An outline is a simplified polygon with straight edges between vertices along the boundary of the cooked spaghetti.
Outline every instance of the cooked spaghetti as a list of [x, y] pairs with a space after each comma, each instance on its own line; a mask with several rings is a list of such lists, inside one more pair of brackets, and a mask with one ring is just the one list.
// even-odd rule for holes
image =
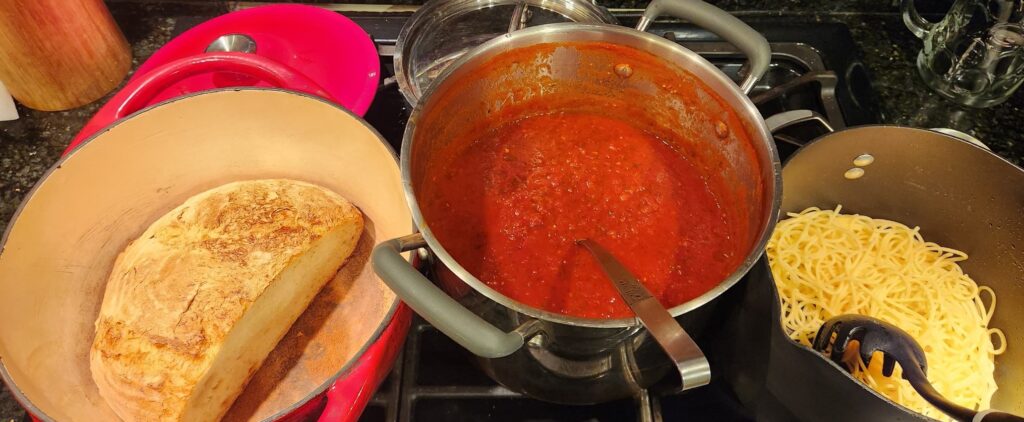
[[[994, 357], [1006, 349], [1005, 335], [998, 329], [988, 326], [996, 304], [994, 290], [978, 284], [965, 274], [957, 263], [967, 259], [966, 253], [924, 241], [917, 227], [911, 228], [897, 222], [858, 215], [842, 215], [838, 206], [834, 211], [809, 208], [800, 213], [790, 213], [788, 219], [780, 221], [767, 247], [767, 254], [782, 301], [782, 324], [792, 339], [809, 346], [824, 321], [841, 314], [861, 314], [881, 319], [898, 326], [913, 336], [925, 351], [929, 368], [928, 379], [939, 392], [952, 401], [969, 408], [987, 409], [996, 387], [994, 379]], [[947, 419], [944, 415], [924, 401], [900, 375], [899, 366], [891, 377], [881, 376], [881, 359], [877, 357], [866, 363], [857, 358], [849, 363], [854, 376], [880, 393], [912, 410], [934, 418]]]

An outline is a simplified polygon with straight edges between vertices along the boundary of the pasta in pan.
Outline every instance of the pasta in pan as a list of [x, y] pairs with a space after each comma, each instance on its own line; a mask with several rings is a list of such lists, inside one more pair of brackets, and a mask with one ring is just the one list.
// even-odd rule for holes
[[[919, 230], [893, 221], [840, 213], [841, 207], [831, 210], [810, 208], [780, 221], [767, 247], [767, 256], [781, 297], [783, 326], [792, 339], [809, 346], [822, 323], [834, 316], [845, 314], [861, 314], [881, 319], [898, 326], [913, 336], [925, 351], [929, 368], [928, 378], [934, 387], [947, 398], [967, 408], [986, 409], [997, 387], [994, 380], [994, 357], [1006, 349], [1006, 340], [1001, 330], [988, 326], [996, 304], [995, 292], [990, 287], [980, 286], [962, 271], [958, 263], [968, 258], [966, 253], [923, 240]], [[881, 376], [881, 359], [875, 358], [866, 363], [855, 357], [850, 364], [854, 376], [880, 393], [912, 410], [934, 418], [947, 419], [945, 415], [925, 402], [901, 376], [898, 366], [892, 377]]]

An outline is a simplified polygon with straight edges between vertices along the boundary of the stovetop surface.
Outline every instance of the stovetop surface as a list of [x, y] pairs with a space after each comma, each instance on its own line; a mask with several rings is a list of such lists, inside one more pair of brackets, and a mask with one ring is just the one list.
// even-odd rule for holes
[[[498, 385], [473, 365], [473, 357], [427, 323], [417, 318], [392, 372], [382, 385], [359, 420], [363, 422], [416, 422], [495, 421], [522, 422], [567, 421], [578, 422], [631, 421], [749, 421], [754, 419], [740, 404], [728, 385], [716, 378], [707, 386], [680, 394], [664, 395], [646, 394], [641, 397], [587, 406], [558, 405], [525, 397]], [[794, 23], [768, 18], [760, 18], [749, 23], [769, 40], [773, 54], [770, 68], [750, 95], [765, 118], [788, 110], [806, 109], [822, 115], [834, 129], [879, 122], [878, 104], [856, 46], [847, 27], [836, 23]], [[346, 13], [372, 36], [378, 47], [382, 68], [381, 83], [374, 101], [364, 118], [398, 151], [411, 109], [398, 90], [392, 60], [398, 34], [410, 13]], [[675, 41], [705, 57], [733, 79], [739, 81], [745, 59], [735, 48], [706, 31], [688, 24], [658, 22], [648, 31]], [[801, 143], [823, 133], [820, 128], [806, 125], [790, 130], [777, 138], [780, 154], [784, 160]], [[206, 19], [179, 20], [174, 32], [179, 33]], [[618, 15], [623, 25], [635, 25], [636, 16]], [[710, 356], [713, 369], [715, 364], [714, 356]]]
[[[388, 380], [384, 383], [360, 420], [367, 422], [424, 421], [629, 421], [636, 420], [747, 421], [753, 419], [738, 402], [728, 385], [716, 378], [709, 386], [679, 394], [664, 396], [653, 395], [588, 406], [568, 406], [549, 403], [521, 396], [495, 383], [474, 366], [470, 355], [427, 323], [417, 319], [414, 323], [402, 354]], [[752, 23], [771, 43], [773, 54], [770, 70], [750, 94], [765, 117], [788, 110], [807, 109], [824, 116], [834, 128], [879, 122], [877, 102], [849, 31], [844, 25], [829, 23], [798, 24], [775, 22], [768, 19]], [[349, 15], [376, 39], [382, 62], [382, 83], [375, 100], [365, 117], [398, 152], [410, 109], [396, 87], [392, 56], [398, 33], [407, 16]], [[744, 59], [735, 48], [707, 32], [687, 24], [658, 23], [650, 31], [676, 41], [708, 59], [735, 80], [739, 80]], [[791, 142], [777, 142], [783, 159], [795, 150], [794, 139], [809, 140], [822, 133], [820, 128], [798, 127], [785, 137]], [[632, 24], [634, 16], [618, 16], [621, 23]]]

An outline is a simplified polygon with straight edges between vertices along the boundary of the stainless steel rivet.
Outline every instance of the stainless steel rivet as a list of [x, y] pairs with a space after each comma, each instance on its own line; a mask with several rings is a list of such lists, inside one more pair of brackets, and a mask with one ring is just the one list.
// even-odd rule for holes
[[853, 164], [859, 167], [864, 167], [869, 165], [873, 163], [875, 159], [872, 154], [862, 154], [854, 159]]
[[234, 52], [247, 53], [251, 54], [256, 52], [257, 45], [251, 37], [243, 34], [227, 34], [219, 37], [207, 46], [205, 52]]

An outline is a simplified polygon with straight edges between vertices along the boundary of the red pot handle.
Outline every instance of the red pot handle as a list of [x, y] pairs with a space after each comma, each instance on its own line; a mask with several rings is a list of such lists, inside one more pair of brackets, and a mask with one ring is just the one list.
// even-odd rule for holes
[[359, 419], [379, 385], [390, 372], [398, 352], [402, 347], [411, 322], [411, 311], [403, 302], [396, 311], [390, 324], [353, 369], [327, 391], [325, 407], [317, 422], [354, 422]]
[[159, 92], [188, 77], [203, 73], [222, 71], [233, 72], [260, 79], [278, 87], [311, 94], [333, 101], [332, 97], [318, 84], [299, 72], [287, 66], [255, 54], [223, 52], [225, 53], [206, 53], [180, 59], [168, 63], [142, 75], [140, 79], [129, 84], [129, 91], [126, 98], [114, 113], [114, 120], [123, 118], [145, 107]]

